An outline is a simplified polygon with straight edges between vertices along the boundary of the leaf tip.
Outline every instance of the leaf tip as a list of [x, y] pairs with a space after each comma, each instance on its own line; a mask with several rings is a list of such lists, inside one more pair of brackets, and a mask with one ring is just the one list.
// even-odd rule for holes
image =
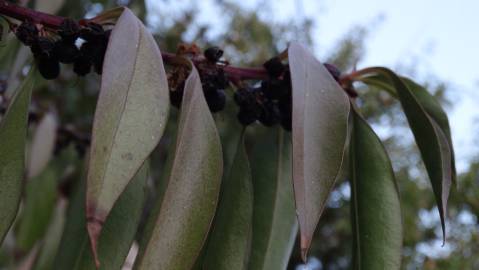
[[98, 245], [98, 242], [102, 228], [102, 222], [97, 219], [92, 218], [88, 220], [87, 225], [87, 229], [90, 241], [91, 248], [95, 263], [96, 269], [99, 269], [100, 265], [100, 261], [99, 261], [97, 249]]
[[311, 243], [311, 239], [302, 234], [301, 237], [301, 257], [304, 263], [308, 262], [307, 261], [307, 257]]

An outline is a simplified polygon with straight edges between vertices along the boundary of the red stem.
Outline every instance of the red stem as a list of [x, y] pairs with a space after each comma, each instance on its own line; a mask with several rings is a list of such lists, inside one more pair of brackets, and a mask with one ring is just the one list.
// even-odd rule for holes
[[[48, 14], [23, 7], [10, 3], [5, 0], [0, 0], [0, 15], [4, 15], [22, 21], [28, 21], [46, 26], [50, 28], [56, 29], [60, 26], [64, 19], [63, 17]], [[263, 67], [251, 68], [238, 67], [226, 65], [227, 66], [222, 65], [222, 67], [225, 72], [232, 81], [247, 80], [258, 80], [267, 79], [268, 75], [266, 71]], [[170, 64], [173, 62], [176, 55], [168, 52], [162, 52], [162, 57], [165, 63]], [[354, 96], [355, 93], [349, 93], [349, 91], [355, 91], [350, 89], [346, 90], [350, 96]], [[195, 64], [200, 63], [200, 59], [192, 59]], [[86, 22], [86, 20], [80, 20], [81, 25]], [[347, 74], [344, 78], [351, 78]]]

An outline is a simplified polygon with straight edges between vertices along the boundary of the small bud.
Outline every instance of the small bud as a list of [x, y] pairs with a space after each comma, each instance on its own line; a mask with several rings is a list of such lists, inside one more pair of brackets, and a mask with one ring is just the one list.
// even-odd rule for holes
[[223, 54], [223, 50], [222, 50], [218, 47], [214, 46], [209, 48], [204, 51], [204, 55], [207, 60], [213, 63], [215, 63], [219, 61]]
[[263, 64], [263, 66], [266, 70], [271, 78], [277, 78], [281, 76], [285, 70], [285, 66], [282, 63], [279, 57], [274, 57], [272, 58]]
[[25, 45], [28, 46], [32, 46], [36, 41], [38, 37], [39, 32], [37, 28], [33, 23], [29, 22], [23, 22], [21, 25], [16, 28], [15, 33], [16, 37]]
[[91, 70], [92, 64], [87, 58], [83, 57], [80, 57], [75, 60], [73, 70], [76, 74], [80, 76], [84, 76], [88, 74]]

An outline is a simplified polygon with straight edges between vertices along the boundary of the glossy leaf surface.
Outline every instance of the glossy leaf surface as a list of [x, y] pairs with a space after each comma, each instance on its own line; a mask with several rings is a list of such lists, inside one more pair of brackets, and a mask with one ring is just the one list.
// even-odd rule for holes
[[135, 269], [167, 269], [171, 270], [182, 269], [190, 269], [198, 256], [208, 233], [216, 208], [223, 170], [221, 144], [215, 124], [204, 97], [198, 73], [194, 67], [186, 82], [182, 104], [177, 137], [175, 154], [169, 179], [158, 215], [153, 217], [155, 221], [149, 240], [142, 248], [138, 259], [135, 265]]
[[386, 269], [391, 270], [400, 269], [402, 249], [402, 225], [399, 195], [390, 160], [380, 140], [365, 120], [354, 112], [354, 127], [351, 140], [350, 159], [351, 209], [353, 236], [353, 269], [360, 270], [366, 270]]
[[27, 132], [27, 121], [31, 95], [34, 85], [36, 73], [36, 69], [32, 67], [27, 77], [16, 91], [0, 124], [0, 243], [2, 242], [16, 216], [20, 199], [25, 171], [25, 148]]
[[348, 139], [348, 120], [350, 109], [348, 97], [324, 66], [309, 52], [299, 44], [292, 44], [288, 51], [292, 83], [293, 101], [292, 139], [293, 143], [293, 175], [295, 198], [301, 237], [301, 249], [304, 260], [308, 250], [316, 227], [330, 193], [336, 181], [340, 174]]
[[286, 269], [297, 236], [298, 226], [294, 205], [294, 196], [292, 182], [291, 136], [279, 128], [264, 128], [261, 133], [254, 137], [255, 145], [250, 155], [254, 189], [253, 232], [251, 247], [251, 255], [248, 269], [253, 270]]
[[125, 9], [112, 32], [105, 58], [100, 93], [95, 115], [92, 137], [91, 155], [88, 172], [87, 193], [87, 209], [88, 229], [94, 248], [101, 230], [101, 225], [122, 192], [160, 140], [166, 124], [169, 107], [168, 89], [166, 75], [163, 65], [161, 54], [153, 37], [129, 9]]

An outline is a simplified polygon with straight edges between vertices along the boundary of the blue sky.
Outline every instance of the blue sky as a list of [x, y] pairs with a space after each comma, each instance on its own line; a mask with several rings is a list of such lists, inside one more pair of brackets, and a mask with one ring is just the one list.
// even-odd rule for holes
[[[471, 0], [448, 1], [442, 0], [408, 0], [398, 1], [364, 0], [276, 0], [271, 11], [264, 11], [260, 14], [276, 21], [284, 21], [301, 15], [314, 19], [314, 31], [315, 53], [321, 61], [333, 50], [336, 42], [355, 26], [360, 25], [367, 26], [370, 32], [366, 42], [366, 54], [364, 59], [358, 64], [358, 68], [377, 65], [386, 66], [399, 71], [405, 71], [414, 66], [415, 78], [419, 81], [433, 77], [446, 82], [450, 87], [449, 98], [455, 106], [448, 110], [451, 122], [454, 143], [458, 160], [458, 171], [466, 171], [469, 158], [478, 156], [479, 150], [475, 143], [479, 142], [474, 136], [479, 130], [479, 125], [474, 123], [474, 119], [479, 119], [479, 72], [477, 66], [479, 62], [479, 15], [479, 1]], [[192, 2], [201, 7], [200, 21], [207, 23], [221, 22], [221, 15], [215, 10], [214, 0], [196, 1], [172, 1], [161, 7], [162, 1], [150, 0], [150, 7], [153, 11], [173, 13], [180, 11], [182, 6], [191, 5]], [[254, 8], [261, 0], [244, 0], [237, 2], [247, 8]]]

